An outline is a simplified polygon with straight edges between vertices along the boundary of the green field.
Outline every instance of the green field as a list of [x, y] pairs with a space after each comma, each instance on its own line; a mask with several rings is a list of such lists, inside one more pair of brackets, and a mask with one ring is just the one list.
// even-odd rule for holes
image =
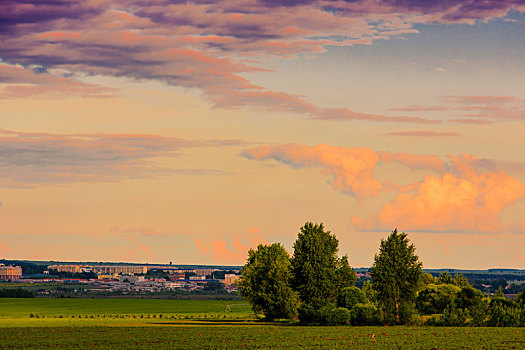
[[212, 300], [177, 300], [155, 299], [97, 299], [75, 298], [0, 298], [0, 325], [3, 319], [28, 318], [32, 314], [47, 317], [91, 316], [116, 315], [143, 315], [151, 314], [167, 316], [191, 314], [240, 315], [247, 317], [252, 314], [249, 304], [245, 302]]
[[525, 349], [525, 328], [450, 328], [428, 327], [309, 327], [286, 323], [270, 323], [258, 321], [245, 303], [207, 300], [202, 301], [130, 299], [9, 299], [0, 299], [0, 349], [40, 349], [44, 348], [61, 349], [236, 349], [240, 348], [287, 349], [297, 348], [302, 349], [445, 349]]

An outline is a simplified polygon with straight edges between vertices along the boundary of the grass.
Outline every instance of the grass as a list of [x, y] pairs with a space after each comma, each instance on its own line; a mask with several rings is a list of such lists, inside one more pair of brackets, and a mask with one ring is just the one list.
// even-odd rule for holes
[[481, 349], [523, 349], [525, 345], [525, 330], [516, 328], [438, 328], [416, 327], [316, 327], [284, 326], [250, 323], [244, 323], [236, 325], [207, 325], [200, 323], [183, 323], [179, 321], [147, 327], [111, 326], [58, 327], [42, 329], [38, 327], [21, 328], [15, 327], [2, 329], [0, 333], [0, 349], [38, 349], [42, 348], [65, 349], [113, 349], [117, 348], [134, 349], [237, 349], [241, 348], [284, 349], [347, 349], [351, 348], [362, 349], [456, 349], [460, 348]]
[[[64, 349], [164, 349], [168, 348], [183, 349], [236, 349], [240, 348], [287, 349], [301, 348], [308, 349], [397, 349], [456, 349], [460, 348], [489, 349], [525, 349], [525, 328], [449, 328], [427, 327], [310, 327], [287, 323], [271, 323], [256, 321], [246, 303], [206, 300], [201, 301], [181, 300], [114, 299], [0, 299], [0, 349], [39, 349], [43, 348]], [[228, 304], [233, 312], [225, 312]], [[38, 317], [28, 317], [32, 313]]]
[[[24, 318], [28, 318], [30, 314], [47, 317], [63, 317], [80, 316], [125, 315], [141, 315], [146, 314], [164, 315], [195, 314], [240, 315], [248, 317], [252, 313], [248, 303], [232, 301], [206, 300], [177, 300], [155, 299], [101, 299], [67, 298], [0, 298], [0, 319]], [[229, 305], [232, 312], [226, 311]]]

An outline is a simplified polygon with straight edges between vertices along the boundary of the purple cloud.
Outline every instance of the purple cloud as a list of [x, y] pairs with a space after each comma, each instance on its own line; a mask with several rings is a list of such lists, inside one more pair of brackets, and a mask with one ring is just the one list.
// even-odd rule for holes
[[380, 115], [356, 112], [347, 107], [329, 108], [314, 105], [299, 96], [269, 90], [254, 84], [242, 77], [242, 73], [266, 70], [263, 59], [270, 57], [281, 59], [323, 52], [327, 46], [350, 46], [358, 44], [370, 45], [376, 40], [384, 40], [418, 32], [413, 24], [428, 23], [470, 22], [495, 17], [503, 17], [511, 10], [525, 11], [524, 1], [487, 1], [482, 4], [473, 0], [463, 2], [451, 1], [320, 1], [280, 2], [249, 0], [188, 1], [163, 1], [119, 0], [103, 2], [93, 0], [33, 1], [4, 0], [0, 4], [0, 39], [2, 43], [0, 59], [10, 65], [20, 65], [26, 68], [37, 66], [44, 72], [58, 69], [73, 73], [92, 74], [159, 80], [169, 84], [200, 89], [211, 102], [220, 107], [247, 107], [272, 110], [284, 110], [326, 120], [361, 120], [419, 123], [432, 123], [437, 122], [420, 117]]

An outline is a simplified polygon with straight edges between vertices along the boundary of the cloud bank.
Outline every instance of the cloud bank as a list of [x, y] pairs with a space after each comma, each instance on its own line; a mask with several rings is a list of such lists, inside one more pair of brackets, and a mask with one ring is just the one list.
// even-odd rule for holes
[[378, 40], [386, 40], [419, 33], [413, 25], [435, 23], [471, 23], [496, 17], [503, 18], [511, 11], [525, 11], [525, 4], [513, 1], [442, 1], [438, 2], [418, 1], [302, 1], [292, 2], [245, 0], [193, 1], [168, 1], [116, 0], [112, 1], [76, 0], [51, 1], [47, 0], [8, 0], [0, 2], [0, 39], [2, 43], [0, 59], [8, 64], [9, 73], [0, 74], [0, 82], [5, 85], [0, 97], [9, 98], [43, 94], [47, 85], [58, 94], [64, 94], [73, 89], [78, 94], [93, 96], [105, 96], [110, 92], [85, 84], [75, 78], [80, 74], [99, 75], [157, 80], [173, 85], [200, 89], [214, 106], [229, 108], [243, 107], [266, 110], [277, 110], [305, 114], [312, 118], [327, 120], [365, 120], [385, 122], [436, 123], [437, 121], [415, 116], [380, 115], [356, 112], [349, 108], [326, 108], [312, 104], [300, 96], [266, 89], [243, 78], [243, 73], [265, 71], [268, 59], [284, 59], [324, 52], [328, 46], [369, 45]]
[[166, 174], [171, 173], [198, 175], [216, 174], [221, 172], [211, 169], [173, 169], [161, 166], [154, 161], [154, 157], [176, 157], [182, 155], [181, 151], [189, 148], [226, 146], [244, 144], [241, 140], [191, 140], [147, 134], [64, 134], [19, 132], [0, 129], [0, 165], [2, 169], [0, 176], [0, 186], [7, 187], [33, 186], [38, 184], [104, 181], [112, 181], [117, 179], [142, 177], [162, 173]]
[[[383, 204], [378, 213], [369, 218], [351, 217], [351, 224], [359, 230], [389, 230], [396, 227], [411, 231], [462, 232], [495, 232], [508, 231], [511, 227], [503, 223], [500, 218], [502, 211], [525, 196], [525, 186], [515, 178], [508, 175], [503, 171], [494, 171], [492, 162], [479, 159], [473, 155], [447, 156], [447, 160], [442, 160], [436, 155], [423, 155], [403, 153], [377, 152], [371, 149], [359, 147], [351, 148], [330, 146], [325, 144], [310, 146], [287, 144], [289, 145], [261, 146], [247, 150], [242, 154], [249, 159], [260, 160], [273, 159], [294, 167], [311, 167], [320, 168], [323, 174], [329, 177], [334, 188], [344, 193], [353, 195], [360, 201], [372, 196], [377, 196], [386, 190], [399, 192], [394, 200]], [[433, 170], [433, 174], [425, 176], [422, 180], [410, 185], [397, 184], [390, 179], [381, 182], [374, 176], [377, 164], [395, 162], [413, 169]]]

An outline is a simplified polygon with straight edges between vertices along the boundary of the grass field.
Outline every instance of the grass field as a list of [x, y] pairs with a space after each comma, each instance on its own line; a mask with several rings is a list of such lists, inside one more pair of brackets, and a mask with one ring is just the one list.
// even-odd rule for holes
[[[256, 321], [246, 304], [223, 301], [197, 301], [130, 299], [0, 299], [0, 349], [211, 349], [261, 348], [266, 349], [392, 349], [525, 349], [525, 328], [449, 328], [427, 327], [308, 327], [285, 323], [269, 323]], [[32, 312], [40, 317], [28, 317]]]
[[225, 315], [236, 315], [247, 317], [252, 314], [249, 304], [245, 302], [210, 300], [177, 300], [155, 299], [96, 299], [74, 298], [0, 298], [0, 323], [2, 319], [23, 318], [28, 318], [30, 314], [47, 317], [95, 316], [112, 315], [147, 315], [166, 316], [191, 314], [196, 315], [204, 314]]

